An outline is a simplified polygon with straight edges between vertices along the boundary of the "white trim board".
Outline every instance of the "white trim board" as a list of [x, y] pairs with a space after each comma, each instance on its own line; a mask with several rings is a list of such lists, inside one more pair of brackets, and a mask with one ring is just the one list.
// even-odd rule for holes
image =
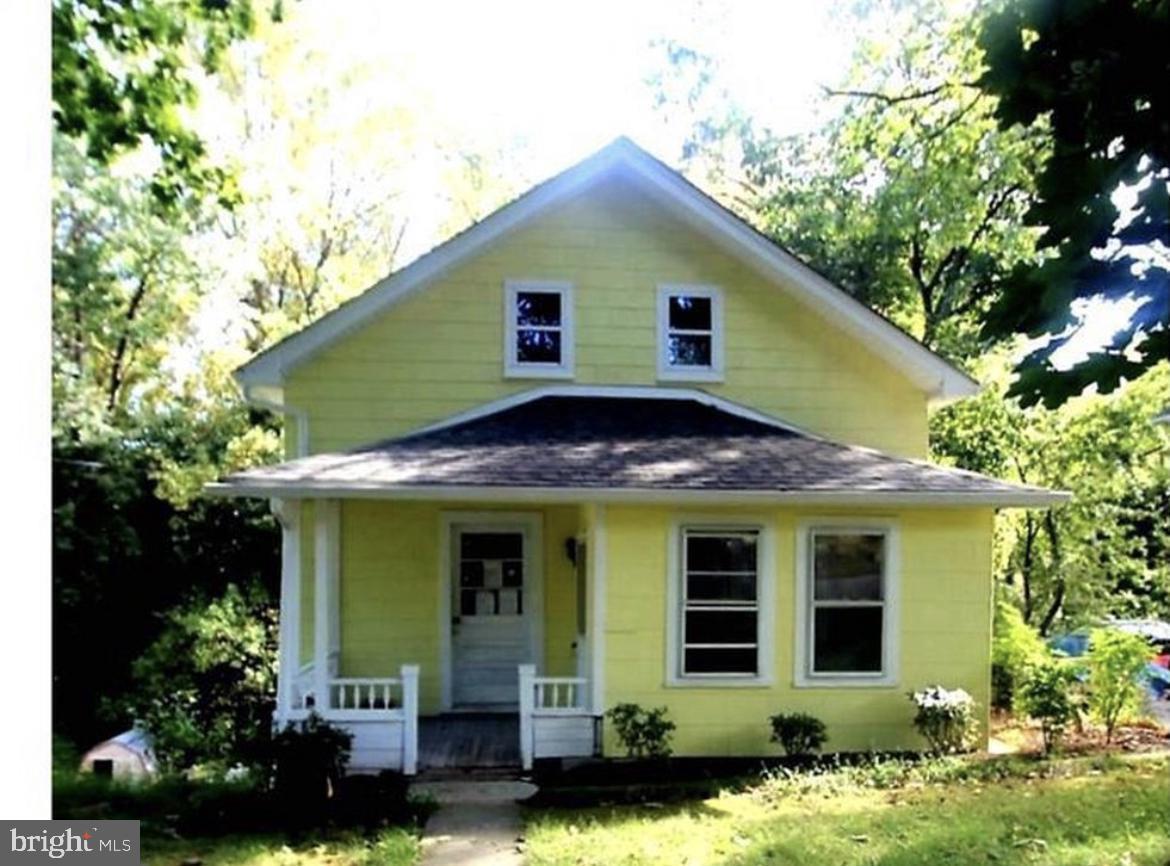
[[591, 186], [612, 169], [623, 169], [687, 223], [754, 266], [761, 273], [783, 283], [793, 294], [864, 344], [934, 399], [954, 399], [978, 393], [978, 383], [754, 229], [624, 136], [579, 163], [535, 188], [297, 333], [260, 354], [236, 371], [237, 381], [246, 386], [282, 386], [286, 374], [370, 319], [424, 287], [513, 231], [531, 222], [551, 207]]
[[1027, 490], [1005, 492], [957, 493], [903, 492], [851, 490], [839, 491], [798, 491], [557, 487], [419, 485], [321, 484], [282, 482], [216, 483], [205, 485], [204, 492], [210, 495], [230, 497], [277, 497], [323, 499], [334, 498], [466, 502], [545, 503], [549, 504], [616, 503], [678, 504], [690, 503], [806, 505], [863, 507], [868, 506], [981, 507], [1050, 507], [1067, 501], [1071, 495], [1065, 491]]

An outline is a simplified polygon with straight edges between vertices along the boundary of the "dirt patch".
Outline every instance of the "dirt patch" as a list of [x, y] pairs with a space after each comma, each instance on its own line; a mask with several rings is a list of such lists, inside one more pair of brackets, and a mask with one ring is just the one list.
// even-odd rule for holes
[[[1170, 730], [1152, 722], [1141, 722], [1117, 727], [1111, 741], [1107, 744], [1104, 729], [1094, 726], [1085, 726], [1081, 731], [1071, 727], [1060, 744], [1060, 753], [1072, 755], [1087, 755], [1111, 753], [1150, 753], [1170, 751]], [[1007, 718], [999, 718], [993, 725], [993, 738], [1004, 747], [1002, 752], [1037, 753], [1042, 751], [1042, 736], [1039, 726]]]

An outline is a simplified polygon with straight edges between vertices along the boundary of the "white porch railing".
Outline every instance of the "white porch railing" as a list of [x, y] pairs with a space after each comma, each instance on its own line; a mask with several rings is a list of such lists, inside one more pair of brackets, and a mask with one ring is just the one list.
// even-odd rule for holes
[[409, 775], [417, 772], [418, 736], [418, 665], [403, 665], [399, 677], [340, 677], [335, 675], [335, 666], [327, 679], [324, 700], [318, 700], [311, 664], [300, 671], [293, 694], [293, 705], [280, 715], [284, 721], [300, 721], [314, 713], [348, 731], [353, 735], [350, 764], [353, 771], [395, 769]]
[[520, 665], [519, 670], [519, 711], [520, 747], [523, 769], [531, 769], [535, 758], [556, 757], [592, 756], [595, 752], [595, 720], [589, 704], [589, 681], [583, 677], [536, 677], [535, 665]]

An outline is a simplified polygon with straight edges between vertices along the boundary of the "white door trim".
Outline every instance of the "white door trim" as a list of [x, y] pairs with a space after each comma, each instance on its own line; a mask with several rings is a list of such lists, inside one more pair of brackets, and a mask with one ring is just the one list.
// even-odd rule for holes
[[525, 575], [526, 608], [529, 612], [529, 650], [531, 662], [540, 673], [544, 666], [543, 537], [543, 515], [537, 512], [478, 511], [441, 511], [440, 516], [439, 536], [438, 615], [440, 688], [440, 707], [445, 712], [454, 707], [453, 691], [452, 606], [452, 533], [457, 526], [479, 529], [504, 529], [521, 530], [526, 534]]

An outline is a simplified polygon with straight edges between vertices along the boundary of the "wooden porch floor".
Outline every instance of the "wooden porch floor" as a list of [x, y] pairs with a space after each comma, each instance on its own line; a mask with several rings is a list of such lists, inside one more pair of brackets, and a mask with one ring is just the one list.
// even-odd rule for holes
[[519, 718], [517, 713], [472, 713], [462, 712], [419, 718], [419, 746], [418, 765], [420, 771], [436, 769], [506, 768], [519, 767], [521, 762], [519, 747]]

